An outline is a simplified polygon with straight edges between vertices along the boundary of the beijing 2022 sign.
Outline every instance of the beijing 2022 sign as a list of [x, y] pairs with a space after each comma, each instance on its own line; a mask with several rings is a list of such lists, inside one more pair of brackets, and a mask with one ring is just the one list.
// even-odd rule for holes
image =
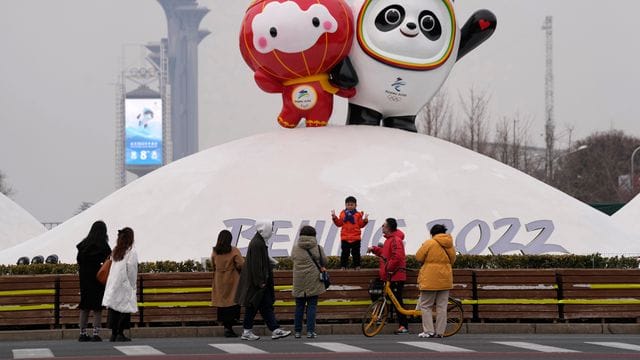
[[[462, 254], [480, 254], [488, 252], [494, 254], [520, 253], [524, 254], [569, 253], [563, 246], [549, 242], [555, 228], [553, 221], [545, 219], [524, 222], [514, 216], [490, 221], [475, 219], [465, 224], [455, 224], [452, 219], [435, 219], [424, 223], [424, 236], [420, 238], [405, 239], [408, 253], [414, 252], [427, 237], [428, 231], [434, 224], [444, 224], [453, 235], [456, 251]], [[296, 234], [303, 225], [312, 225], [316, 228], [318, 242], [324, 246], [326, 252], [331, 255], [337, 255], [338, 246], [333, 246], [340, 243], [339, 230], [330, 220], [317, 220], [313, 222], [304, 219], [298, 224], [288, 220], [274, 220], [274, 233], [270, 251], [271, 256], [289, 256], [289, 250], [297, 239]], [[247, 218], [224, 219], [224, 224], [233, 236], [233, 243], [239, 247], [244, 254], [249, 240], [253, 237], [256, 231], [255, 226], [256, 220]], [[383, 241], [381, 226], [382, 222], [374, 219], [369, 219], [369, 223], [362, 231], [361, 253], [365, 253], [368, 246], [377, 245]], [[404, 219], [397, 219], [400, 230], [409, 225]], [[515, 242], [516, 237], [520, 240]]]

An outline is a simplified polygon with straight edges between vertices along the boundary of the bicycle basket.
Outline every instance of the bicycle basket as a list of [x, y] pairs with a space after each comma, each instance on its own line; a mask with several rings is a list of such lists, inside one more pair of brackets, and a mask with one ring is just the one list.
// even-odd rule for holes
[[368, 291], [370, 295], [382, 295], [385, 283], [385, 282], [379, 279], [372, 279], [369, 284], [369, 287]]

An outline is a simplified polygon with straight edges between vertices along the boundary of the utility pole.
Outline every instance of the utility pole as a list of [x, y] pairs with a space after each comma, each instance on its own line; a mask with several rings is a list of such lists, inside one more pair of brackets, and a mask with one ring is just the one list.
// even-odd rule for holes
[[546, 53], [545, 62], [546, 66], [545, 77], [545, 105], [546, 109], [545, 114], [546, 119], [545, 126], [545, 141], [546, 145], [545, 162], [545, 175], [548, 184], [553, 178], [553, 162], [554, 158], [553, 154], [554, 150], [555, 133], [555, 125], [553, 112], [554, 106], [554, 92], [553, 69], [553, 45], [552, 41], [553, 37], [552, 26], [552, 16], [546, 16], [542, 28], [546, 33]]

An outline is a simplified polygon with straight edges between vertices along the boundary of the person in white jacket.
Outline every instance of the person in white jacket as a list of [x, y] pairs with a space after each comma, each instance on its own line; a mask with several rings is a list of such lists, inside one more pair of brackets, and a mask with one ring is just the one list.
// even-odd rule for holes
[[111, 342], [118, 341], [130, 341], [132, 340], [124, 335], [123, 330], [130, 327], [130, 314], [138, 311], [136, 294], [138, 265], [137, 252], [133, 249], [134, 237], [133, 229], [126, 227], [118, 231], [118, 235], [117, 244], [112, 253], [112, 263], [105, 289], [102, 305], [109, 309], [109, 326], [112, 332], [110, 339]]

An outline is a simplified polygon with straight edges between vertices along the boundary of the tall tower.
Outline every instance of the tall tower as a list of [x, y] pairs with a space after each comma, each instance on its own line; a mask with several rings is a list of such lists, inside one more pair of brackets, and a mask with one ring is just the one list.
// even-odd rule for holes
[[554, 92], [553, 69], [553, 45], [552, 16], [546, 16], [542, 28], [546, 33], [546, 51], [545, 62], [546, 66], [545, 77], [545, 141], [546, 145], [545, 162], [545, 176], [548, 183], [553, 179], [553, 160], [555, 133], [555, 126], [553, 110], [554, 110]]
[[198, 29], [200, 23], [209, 10], [203, 7], [199, 7], [196, 0], [158, 0], [166, 15], [168, 26], [168, 59], [169, 73], [171, 124], [171, 145], [173, 150], [172, 159], [176, 160], [195, 153], [199, 150], [198, 138], [198, 46], [201, 40], [208, 35], [208, 31]]

